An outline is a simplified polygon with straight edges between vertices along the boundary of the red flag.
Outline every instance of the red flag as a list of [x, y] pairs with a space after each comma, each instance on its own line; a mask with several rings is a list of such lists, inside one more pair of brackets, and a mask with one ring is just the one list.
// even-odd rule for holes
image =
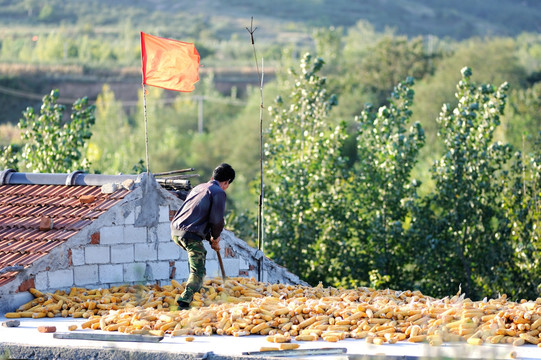
[[141, 32], [142, 65], [143, 83], [149, 85], [175, 91], [190, 92], [195, 89], [194, 85], [199, 79], [198, 73], [200, 56], [194, 44], [150, 35]]

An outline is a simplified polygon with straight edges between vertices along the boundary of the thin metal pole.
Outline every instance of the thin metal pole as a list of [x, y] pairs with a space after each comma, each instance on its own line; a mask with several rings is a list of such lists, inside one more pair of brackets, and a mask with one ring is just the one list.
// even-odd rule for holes
[[148, 139], [147, 118], [146, 97], [146, 91], [144, 83], [142, 83], [143, 95], [144, 115], [145, 135], [145, 149], [146, 153], [147, 175], [150, 171], [149, 156], [148, 143]]
[[[263, 92], [263, 73], [260, 74], [255, 45], [254, 32], [258, 29], [253, 27], [253, 17], [251, 17], [251, 24], [250, 28], [246, 27], [246, 29], [250, 35], [259, 83], [260, 85], [260, 116], [259, 120], [260, 126], [259, 130], [260, 150], [260, 194], [258, 204], [258, 248], [263, 254], [258, 263], [258, 281], [262, 281], [264, 252], [263, 253], [264, 246], [263, 242], [264, 234], [263, 214], [264, 200], [264, 192], [263, 169]], [[263, 61], [262, 66], [263, 68]]]
[[261, 234], [260, 249], [264, 254], [264, 183], [263, 178], [264, 174], [263, 165], [264, 156], [263, 147], [263, 107], [264, 109], [263, 100], [263, 90], [264, 68], [264, 59], [262, 58], [261, 78], [260, 85], [260, 141], [260, 197], [260, 214]]

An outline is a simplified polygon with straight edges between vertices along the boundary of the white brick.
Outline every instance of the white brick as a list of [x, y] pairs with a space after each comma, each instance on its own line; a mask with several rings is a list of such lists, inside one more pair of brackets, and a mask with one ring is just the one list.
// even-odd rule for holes
[[35, 275], [35, 288], [39, 290], [44, 290], [49, 289], [48, 281], [48, 277], [47, 272], [40, 272]]
[[[188, 260], [188, 256], [187, 251], [186, 251], [183, 249], [179, 247], [179, 260], [186, 260], [186, 261]], [[173, 243], [176, 245], [174, 242]]]
[[203, 244], [205, 248], [207, 251], [206, 257], [207, 261], [210, 260], [216, 260], [217, 258], [215, 250], [212, 249], [209, 242], [205, 240], [203, 240]]
[[245, 270], [245, 269], [249, 269], [249, 263], [243, 258], [239, 258], [239, 268]]
[[189, 263], [186, 261], [176, 261], [175, 264], [176, 269], [174, 278], [178, 280], [182, 280], [183, 281], [187, 279], [189, 275]]
[[239, 275], [240, 266], [239, 265], [239, 259], [229, 258], [226, 259], [223, 259], [223, 263], [225, 272], [227, 277], [228, 276], [235, 277]]
[[110, 246], [89, 246], [91, 245], [85, 247], [85, 260], [86, 264], [102, 264], [110, 262]]
[[124, 226], [113, 226], [111, 227], [104, 227], [100, 229], [100, 244], [108, 245], [113, 244], [117, 244], [122, 243], [124, 242], [123, 237], [124, 236], [123, 231]]
[[149, 263], [149, 265], [152, 269], [152, 273], [154, 278], [153, 280], [165, 280], [169, 279], [170, 274], [170, 270], [169, 263], [164, 261], [160, 262], [153, 262]]
[[134, 216], [135, 220], [137, 220], [137, 219], [141, 213], [142, 209], [142, 207], [141, 206], [137, 206], [135, 207]]
[[[0, 303], [1, 309], [2, 314], [6, 311], [12, 311], [24, 304], [30, 303], [35, 300], [34, 296], [28, 291], [6, 294], [6, 296], [2, 298], [2, 300]], [[7, 358], [5, 354], [2, 359]]]
[[171, 233], [170, 223], [159, 223], [157, 227], [157, 233], [158, 241], [163, 242], [168, 242], [172, 240]]
[[128, 213], [124, 213], [124, 224], [127, 225], [133, 225], [135, 222], [135, 215], [134, 211], [129, 211]]
[[123, 265], [111, 265], [107, 264], [105, 265], [99, 265], [99, 277], [100, 283], [108, 283], [123, 282]]
[[120, 245], [111, 246], [111, 263], [113, 264], [134, 262], [134, 245], [130, 244]]
[[135, 261], [142, 261], [157, 260], [157, 250], [154, 243], [145, 243], [143, 244], [135, 244]]
[[[221, 272], [218, 261], [216, 260], [206, 261], [206, 276], [210, 278], [214, 278], [217, 277], [221, 278]], [[235, 276], [238, 276], [238, 272], [237, 275]]]
[[146, 267], [145, 263], [131, 263], [129, 264], [125, 264], [123, 265], [123, 269], [124, 281], [127, 282], [131, 282], [144, 281], [144, 276]]
[[146, 243], [147, 241], [147, 228], [143, 227], [125, 226], [124, 231], [124, 238], [123, 243]]
[[77, 266], [73, 268], [74, 274], [74, 282], [76, 286], [86, 285], [91, 284], [95, 284], [99, 282], [98, 273], [98, 265], [87, 265], [83, 266]]
[[74, 266], [84, 265], [85, 263], [85, 261], [84, 248], [79, 248], [77, 249], [73, 248], [71, 249], [72, 253], [72, 262]]
[[183, 251], [181, 252], [187, 253], [182, 249], [177, 245], [177, 244], [172, 241], [165, 243], [158, 243], [158, 260], [175, 260], [179, 259], [181, 250]]
[[159, 241], [157, 233], [157, 226], [147, 227], [147, 241], [145, 242], [151, 243], [155, 243]]
[[160, 206], [159, 209], [159, 222], [162, 223], [167, 223], [170, 221], [169, 218], [169, 206]]
[[171, 239], [171, 243], [178, 247], [179, 251], [179, 258], [178, 256], [177, 260], [181, 260], [186, 261], [188, 260], [188, 256], [187, 251], [182, 248], [174, 243]]
[[74, 282], [74, 277], [72, 269], [67, 269], [65, 270], [61, 270], [51, 271], [48, 273], [49, 283], [49, 287], [52, 289], [56, 289], [69, 287], [73, 286]]

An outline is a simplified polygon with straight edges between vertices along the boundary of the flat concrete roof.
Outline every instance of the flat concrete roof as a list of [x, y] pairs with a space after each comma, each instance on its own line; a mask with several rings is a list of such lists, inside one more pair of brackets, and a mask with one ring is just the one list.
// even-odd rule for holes
[[[79, 326], [75, 333], [95, 333], [116, 334], [120, 333], [80, 329], [80, 325], [87, 319], [61, 318], [53, 318], [33, 319], [21, 318], [19, 328], [0, 327], [0, 358], [6, 355], [8, 359], [118, 359], [227, 359], [271, 358], [264, 355], [245, 356], [244, 352], [258, 352], [261, 347], [274, 347], [278, 345], [266, 341], [266, 336], [254, 335], [239, 337], [214, 335], [210, 336], [194, 336], [194, 342], [186, 342], [185, 336], [177, 337], [166, 336], [158, 343], [101, 341], [62, 339], [55, 339], [52, 333], [41, 333], [37, 331], [38, 326], [55, 326], [58, 333], [69, 333], [68, 326], [74, 324]], [[429, 345], [404, 342], [380, 345], [367, 344], [364, 339], [348, 339], [334, 343], [322, 341], [308, 342], [299, 342], [299, 349], [344, 348], [348, 351], [344, 355], [308, 356], [296, 357], [307, 359], [382, 359], [448, 358], [459, 359], [510, 359], [513, 352], [517, 359], [541, 359], [541, 348], [533, 345], [525, 345], [518, 347], [500, 344], [484, 344], [480, 346], [469, 345], [465, 343], [456, 343], [435, 347]], [[10, 320], [0, 315], [0, 322]]]

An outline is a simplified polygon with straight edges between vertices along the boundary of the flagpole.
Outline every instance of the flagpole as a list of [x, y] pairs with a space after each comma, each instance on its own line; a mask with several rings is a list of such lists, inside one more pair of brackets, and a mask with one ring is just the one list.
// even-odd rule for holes
[[145, 85], [146, 84], [142, 83], [143, 95], [143, 101], [144, 115], [145, 135], [145, 142], [146, 162], [147, 166], [146, 167], [146, 171], [148, 175], [150, 171], [149, 157], [148, 144], [148, 137], [147, 122], [147, 118], [146, 97], [146, 92]]
[[194, 90], [194, 85], [199, 79], [199, 66], [200, 56], [194, 44], [150, 35], [140, 31], [141, 41], [142, 80], [145, 134], [146, 168], [147, 175], [150, 171], [148, 136], [147, 111], [146, 104], [146, 92], [145, 85], [154, 86], [169, 90], [177, 91], [190, 92]]

